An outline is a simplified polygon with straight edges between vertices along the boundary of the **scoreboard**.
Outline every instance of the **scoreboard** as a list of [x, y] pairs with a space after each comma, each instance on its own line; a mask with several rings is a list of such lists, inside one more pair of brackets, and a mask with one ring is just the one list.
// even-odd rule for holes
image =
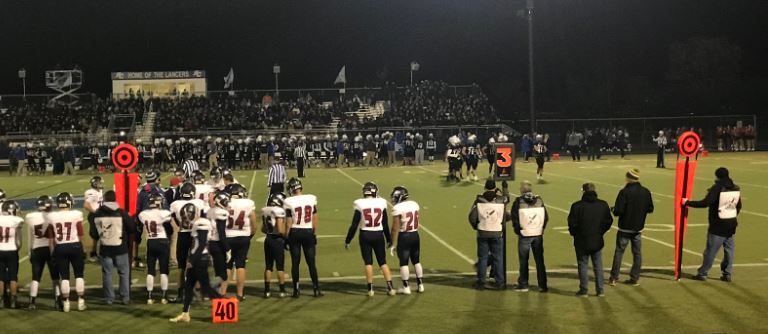
[[515, 145], [512, 143], [498, 143], [493, 146], [493, 151], [495, 155], [493, 177], [494, 181], [507, 181], [515, 179]]

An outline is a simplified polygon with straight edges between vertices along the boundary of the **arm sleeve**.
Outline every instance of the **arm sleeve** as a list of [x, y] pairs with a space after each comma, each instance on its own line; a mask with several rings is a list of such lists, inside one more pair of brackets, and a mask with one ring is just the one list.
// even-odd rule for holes
[[163, 223], [162, 227], [165, 229], [166, 235], [169, 239], [173, 234], [173, 228], [170, 221], [167, 221]]
[[626, 202], [623, 190], [618, 193], [613, 209], [613, 215], [618, 216], [620, 216], [624, 214], [625, 210]]
[[543, 229], [545, 229], [547, 225], [549, 220], [548, 211], [546, 208], [546, 206], [544, 206], [544, 211], [545, 215]]
[[510, 216], [514, 230], [515, 234], [519, 235], [521, 230], [521, 226], [519, 220], [519, 200], [515, 199], [511, 209]]
[[651, 195], [650, 191], [648, 191], [647, 194], [648, 207], [646, 212], [649, 213], [653, 213], [655, 209], [652, 196]]
[[197, 262], [200, 260], [204, 248], [207, 243], [208, 231], [204, 230], [199, 230], [198, 229], [197, 234], [198, 245], [202, 245], [196, 249], [194, 255], [193, 253], [190, 257], [190, 261], [193, 263]]
[[352, 240], [353, 239], [361, 219], [361, 215], [360, 211], [355, 210], [352, 221], [345, 240], [345, 244], [349, 244]]
[[568, 227], [570, 235], [575, 236], [576, 233], [578, 228], [578, 219], [577, 214], [574, 207], [576, 205], [572, 205], [569, 211], [568, 217], [567, 219], [568, 223]]
[[89, 236], [95, 241], [99, 240], [99, 235], [98, 230], [95, 223], [95, 217], [94, 219], [94, 224], [89, 224]]
[[382, 221], [382, 225], [385, 239], [388, 245], [392, 242], [391, 232], [389, 228], [388, 221], [388, 214], [386, 209], [384, 209], [383, 214]]
[[705, 198], [699, 201], [687, 201], [687, 205], [691, 207], [702, 208], [707, 207], [713, 204], [718, 199], [720, 190], [715, 185], [709, 189], [707, 194]]
[[610, 209], [606, 202], [605, 207], [605, 212], [603, 222], [603, 232], [607, 232], [611, 227], [613, 220], [613, 218], [611, 214]]

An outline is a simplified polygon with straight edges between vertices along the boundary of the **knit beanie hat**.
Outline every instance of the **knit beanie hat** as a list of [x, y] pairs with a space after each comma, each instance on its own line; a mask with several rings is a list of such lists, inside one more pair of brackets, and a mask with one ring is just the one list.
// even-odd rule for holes
[[485, 185], [484, 189], [487, 190], [492, 190], [496, 189], [496, 185], [495, 181], [491, 180], [487, 180], [485, 183]]
[[639, 181], [640, 173], [639, 169], [635, 168], [633, 168], [628, 171], [627, 170], [626, 176], [627, 180], [631, 182], [635, 182]]

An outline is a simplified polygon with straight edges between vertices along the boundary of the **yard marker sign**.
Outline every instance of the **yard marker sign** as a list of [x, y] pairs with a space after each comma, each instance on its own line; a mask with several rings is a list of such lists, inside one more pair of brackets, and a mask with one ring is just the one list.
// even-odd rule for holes
[[495, 169], [494, 167], [493, 177], [494, 181], [506, 181], [515, 179], [515, 145], [512, 143], [498, 143], [493, 146], [493, 151], [495, 155], [494, 163]]
[[[688, 208], [682, 205], [682, 198], [691, 198], [692, 191], [697, 163], [697, 159], [700, 147], [700, 139], [698, 135], [692, 131], [682, 133], [677, 141], [679, 151], [676, 170], [674, 204], [675, 234], [675, 267], [674, 274], [675, 280], [679, 280], [681, 275], [682, 263], [683, 247], [688, 218]], [[681, 154], [685, 159], [681, 161], [680, 156]], [[694, 158], [691, 162], [692, 157]]]
[[237, 298], [213, 298], [212, 301], [212, 306], [211, 310], [213, 323], [217, 324], [222, 323], [235, 323], [239, 321], [239, 306]]
[[[137, 209], [137, 192], [139, 180], [139, 173], [129, 173], [129, 171], [135, 167], [138, 161], [138, 151], [133, 145], [127, 144], [120, 144], [112, 150], [111, 157], [113, 164], [120, 172], [114, 174], [114, 186], [118, 205], [130, 215], [135, 217]], [[135, 240], [129, 243], [129, 254], [133, 254], [135, 247]], [[133, 256], [129, 256], [129, 266], [132, 268]]]

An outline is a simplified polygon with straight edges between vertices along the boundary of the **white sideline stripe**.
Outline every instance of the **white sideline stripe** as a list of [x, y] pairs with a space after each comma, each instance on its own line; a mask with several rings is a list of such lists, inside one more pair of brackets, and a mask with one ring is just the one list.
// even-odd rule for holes
[[[580, 181], [591, 182], [597, 184], [604, 185], [620, 189], [624, 187], [623, 186], [594, 180], [590, 179], [568, 176], [560, 174], [555, 173], [547, 172], [547, 175], [551, 175], [557, 177], [576, 180]], [[768, 214], [759, 213], [747, 210], [741, 210], [742, 213], [744, 213], [762, 217], [768, 218]], [[662, 197], [669, 198], [673, 199], [675, 197], [670, 195], [651, 191], [651, 193]], [[524, 169], [518, 169], [525, 172], [534, 173], [536, 172]]]
[[[462, 278], [466, 276], [476, 276], [477, 272], [457, 272], [455, 273], [425, 273], [423, 278], [451, 277], [458, 278]], [[335, 276], [331, 277], [320, 277], [319, 279], [325, 282], [332, 281], [359, 280], [365, 280], [366, 276]], [[577, 268], [563, 268], [561, 269], [547, 269], [546, 273], [578, 273]], [[768, 267], [768, 263], [738, 263], [732, 265], [735, 267]], [[675, 266], [643, 266], [641, 270], [673, 270]], [[245, 280], [245, 284], [253, 284], [264, 283], [263, 279]], [[86, 289], [101, 289], [103, 285], [86, 285]], [[684, 269], [697, 269], [699, 265], [689, 265], [681, 267]], [[131, 288], [139, 288], [146, 287], [146, 284], [132, 284]], [[509, 270], [507, 274], [519, 275], [518, 270]], [[300, 282], [309, 282], [311, 278], [301, 278]], [[382, 279], [384, 275], [374, 275], [373, 277], [377, 279]], [[177, 282], [170, 282], [168, 286], [177, 286]], [[609, 273], [611, 268], [604, 268], [604, 272]], [[536, 271], [535, 267], [529, 267], [529, 271]], [[392, 277], [401, 277], [393, 272]], [[155, 284], [156, 290], [159, 290], [159, 285]]]
[[[459, 257], [464, 260], [470, 264], [474, 264], [476, 262], [471, 259], [449, 244], [446, 241], [439, 237], [424, 225], [420, 223], [419, 225], [421, 229], [432, 237], [441, 244], [457, 255]], [[342, 170], [336, 167], [336, 171], [337, 171], [352, 181], [361, 186], [364, 184], [357, 180]], [[388, 205], [392, 204], [387, 200]]]
[[253, 172], [251, 181], [249, 185], [248, 191], [250, 192], [249, 194], [249, 198], [254, 199], [250, 196], [253, 196], [254, 192], [253, 191], [253, 187], [256, 176], [256, 170], [253, 171]]
[[[667, 246], [675, 249], [675, 245], [653, 238], [647, 236], [644, 234], [641, 236], [645, 239]], [[567, 210], [549, 204], [544, 205], [548, 208], [551, 208], [569, 215], [569, 213]], [[687, 253], [696, 255], [702, 258], [702, 254], [697, 253], [687, 249], [683, 248], [683, 251]], [[418, 167], [427, 170], [433, 173], [439, 174], [438, 172], [421, 167]], [[480, 182], [473, 181], [473, 183], [483, 187], [485, 186], [479, 183]], [[612, 225], [612, 228], [618, 230], [618, 227]], [[512, 194], [517, 196], [517, 194], [509, 193]]]

